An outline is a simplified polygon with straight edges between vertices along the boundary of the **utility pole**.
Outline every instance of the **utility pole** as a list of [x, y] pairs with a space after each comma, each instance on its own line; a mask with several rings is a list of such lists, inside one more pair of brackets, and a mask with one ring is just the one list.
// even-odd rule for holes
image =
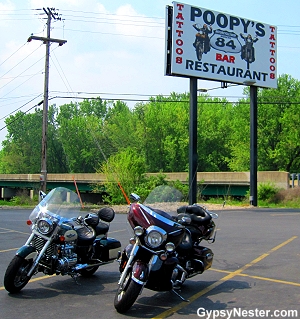
[[28, 42], [31, 42], [33, 40], [39, 40], [46, 44], [45, 68], [44, 89], [43, 115], [42, 132], [42, 141], [41, 164], [41, 169], [40, 182], [41, 190], [46, 193], [47, 185], [47, 139], [48, 117], [48, 102], [49, 80], [49, 69], [50, 47], [50, 43], [58, 43], [60, 47], [67, 42], [66, 40], [54, 39], [50, 37], [51, 19], [60, 20], [57, 13], [55, 13], [55, 8], [50, 8], [48, 7], [43, 9], [47, 16], [47, 37], [38, 37], [33, 35], [28, 38]]

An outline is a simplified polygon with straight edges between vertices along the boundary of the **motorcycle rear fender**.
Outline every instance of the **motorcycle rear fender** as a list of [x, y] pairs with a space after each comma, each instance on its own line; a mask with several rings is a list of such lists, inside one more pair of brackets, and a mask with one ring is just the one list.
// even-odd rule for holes
[[32, 246], [28, 245], [23, 245], [25, 246], [20, 247], [16, 253], [16, 255], [22, 257], [26, 259], [35, 259], [37, 255], [37, 253], [36, 249]]
[[132, 274], [132, 280], [133, 280], [139, 284], [143, 285], [147, 282], [149, 275], [149, 269], [147, 264], [143, 262], [138, 260], [134, 265], [133, 267]]

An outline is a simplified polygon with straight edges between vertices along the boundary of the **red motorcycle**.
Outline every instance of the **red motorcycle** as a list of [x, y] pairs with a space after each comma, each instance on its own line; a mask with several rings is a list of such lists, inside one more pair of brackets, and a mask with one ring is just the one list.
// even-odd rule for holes
[[134, 233], [134, 237], [130, 239], [130, 243], [122, 252], [119, 269], [121, 274], [114, 302], [115, 309], [120, 313], [125, 313], [135, 302], [144, 287], [154, 291], [172, 291], [183, 300], [185, 300], [178, 292], [186, 279], [202, 273], [212, 265], [213, 253], [209, 248], [199, 245], [202, 240], [215, 242], [215, 224], [212, 218], [218, 218], [217, 214], [208, 211], [205, 207], [197, 205], [187, 205], [179, 207], [175, 216], [165, 212], [165, 208], [166, 204], [162, 199], [166, 200], [170, 212], [170, 195], [173, 202], [180, 202], [182, 195], [172, 187], [166, 186], [159, 186], [147, 199], [144, 204], [140, 203], [140, 197], [134, 193], [130, 195], [131, 202], [128, 214], [128, 221]]

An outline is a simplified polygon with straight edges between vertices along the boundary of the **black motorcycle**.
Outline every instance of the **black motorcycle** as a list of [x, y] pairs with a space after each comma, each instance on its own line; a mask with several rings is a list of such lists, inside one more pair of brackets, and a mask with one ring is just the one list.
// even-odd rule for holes
[[[144, 204], [139, 203], [140, 197], [135, 194], [129, 195], [132, 201], [128, 214], [128, 221], [134, 233], [134, 237], [130, 239], [130, 243], [122, 252], [119, 269], [121, 274], [114, 302], [115, 309], [120, 313], [126, 312], [134, 303], [144, 287], [156, 291], [172, 291], [183, 300], [186, 300], [178, 293], [186, 279], [202, 273], [212, 265], [213, 253], [210, 249], [200, 245], [202, 240], [214, 242], [215, 238], [215, 224], [212, 219], [219, 216], [209, 211], [205, 207], [197, 205], [187, 205], [177, 208], [177, 215], [173, 216], [165, 212], [167, 206], [170, 212], [170, 194], [173, 201], [180, 201], [180, 193], [169, 186], [157, 187]], [[167, 205], [162, 203], [162, 199], [167, 200]]]
[[255, 37], [254, 38], [249, 34], [246, 36], [242, 34], [239, 35], [244, 39], [245, 43], [246, 44], [242, 46], [241, 53], [241, 59], [245, 60], [247, 63], [247, 67], [248, 71], [250, 68], [250, 64], [254, 62], [255, 60], [255, 50], [253, 44], [259, 40], [257, 39], [259, 38]]
[[59, 187], [49, 192], [37, 206], [33, 210], [29, 217], [27, 224], [31, 226], [31, 234], [25, 244], [18, 250], [8, 266], [4, 278], [4, 286], [7, 291], [11, 293], [17, 293], [26, 285], [32, 276], [40, 272], [49, 275], [71, 275], [75, 280], [78, 275], [88, 277], [95, 273], [99, 266], [110, 263], [119, 258], [121, 243], [116, 239], [107, 237], [110, 222], [114, 219], [115, 213], [113, 209], [108, 207], [102, 208], [96, 213], [85, 213], [84, 217], [81, 216], [84, 212], [81, 207], [80, 200], [77, 194], [67, 188]]

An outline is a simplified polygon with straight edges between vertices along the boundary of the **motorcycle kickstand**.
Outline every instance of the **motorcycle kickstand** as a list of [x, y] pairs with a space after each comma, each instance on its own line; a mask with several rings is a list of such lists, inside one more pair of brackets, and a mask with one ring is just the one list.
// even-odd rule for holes
[[78, 281], [77, 279], [79, 275], [80, 274], [75, 273], [77, 274], [72, 274], [71, 276], [77, 285], [81, 285]]
[[174, 289], [170, 290], [175, 294], [182, 300], [186, 302], [189, 302], [191, 300], [186, 299], [182, 296], [176, 291]]

